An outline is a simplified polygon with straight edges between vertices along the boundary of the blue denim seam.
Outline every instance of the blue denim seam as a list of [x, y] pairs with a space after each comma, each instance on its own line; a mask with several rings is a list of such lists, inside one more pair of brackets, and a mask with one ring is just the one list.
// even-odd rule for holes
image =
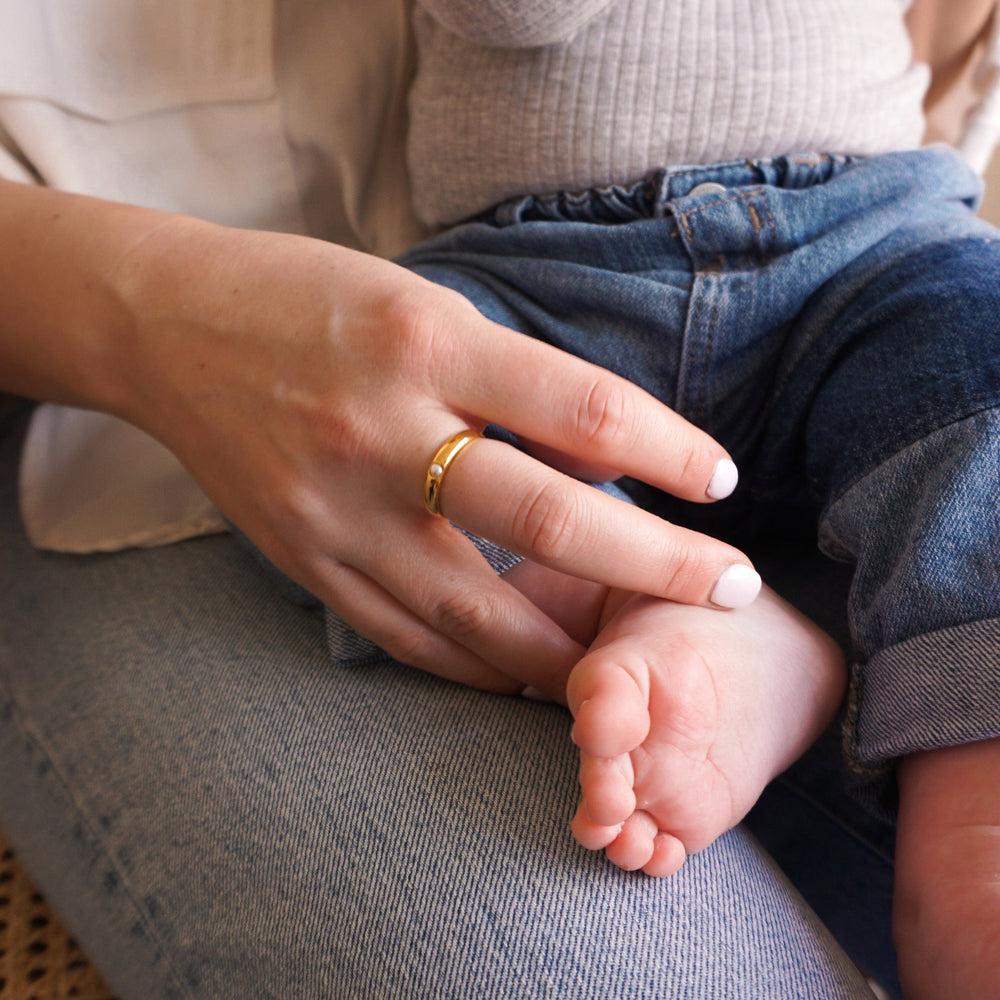
[[[766, 186], [756, 186], [752, 188], [739, 189], [728, 196], [712, 201], [698, 203], [683, 211], [676, 211], [672, 213], [679, 222], [689, 239], [694, 239], [688, 220], [699, 213], [717, 207], [742, 201], [746, 203], [755, 229], [758, 233], [764, 228], [759, 217], [749, 204], [752, 198], [762, 198], [767, 205]], [[773, 232], [775, 225], [773, 214], [768, 206], [768, 228]]]
[[[682, 352], [676, 379], [676, 410], [685, 411], [693, 423], [699, 423], [704, 413], [707, 388], [707, 379], [697, 377], [706, 368], [694, 355], [692, 348], [695, 341], [691, 331], [706, 327], [700, 318], [707, 302], [714, 303], [715, 298], [709, 294], [706, 286], [711, 280], [699, 274], [692, 285], [683, 334], [683, 340], [688, 349]], [[715, 321], [714, 312], [706, 328], [711, 332]], [[691, 387], [697, 382], [696, 391]]]
[[[838, 562], [853, 563], [856, 557], [830, 532], [825, 528], [828, 522], [827, 513], [868, 477], [874, 474], [882, 463], [895, 456], [901, 455], [909, 449], [920, 446], [934, 436], [947, 431], [950, 427], [976, 416], [996, 409], [995, 404], [984, 404], [956, 414], [951, 419], [938, 425], [929, 433], [919, 437], [888, 455], [881, 457], [876, 465], [855, 477], [836, 494], [830, 497], [819, 514], [817, 543], [821, 551], [829, 558]], [[811, 475], [807, 477], [808, 486], [814, 490], [820, 489], [821, 483], [815, 476]]]
[[39, 735], [35, 733], [27, 722], [27, 717], [11, 691], [0, 678], [0, 705], [9, 706], [11, 718], [19, 733], [29, 744], [34, 752], [48, 763], [47, 773], [53, 775], [69, 802], [71, 802], [81, 826], [95, 853], [100, 855], [115, 873], [123, 895], [136, 914], [137, 919], [164, 964], [165, 972], [180, 995], [196, 1000], [170, 958], [170, 950], [158, 934], [154, 920], [146, 908], [142, 905], [131, 887], [128, 875], [118, 862], [106, 851], [97, 830], [97, 825], [89, 811], [79, 800], [72, 784], [65, 775]]

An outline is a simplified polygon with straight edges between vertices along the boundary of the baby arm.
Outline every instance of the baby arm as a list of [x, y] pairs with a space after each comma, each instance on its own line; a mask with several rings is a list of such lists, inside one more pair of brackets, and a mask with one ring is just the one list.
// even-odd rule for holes
[[927, 119], [926, 141], [945, 141], [958, 145], [966, 117], [982, 98], [988, 82], [981, 70], [997, 8], [996, 0], [915, 0], [906, 19], [913, 44], [915, 60], [926, 63], [931, 71], [931, 82], [924, 102]]
[[991, 18], [997, 6], [996, 0], [915, 0], [907, 16], [907, 23], [914, 46], [915, 59], [928, 62], [935, 74], [963, 58], [987, 34]]

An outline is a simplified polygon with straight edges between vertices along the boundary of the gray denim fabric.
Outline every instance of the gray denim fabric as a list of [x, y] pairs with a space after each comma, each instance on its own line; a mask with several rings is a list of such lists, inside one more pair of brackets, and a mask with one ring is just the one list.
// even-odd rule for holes
[[736, 829], [664, 881], [626, 874], [574, 844], [567, 827], [576, 803], [576, 755], [568, 736], [570, 716], [556, 706], [484, 695], [404, 668], [352, 670], [330, 663], [319, 616], [284, 600], [236, 539], [222, 535], [159, 548], [80, 558], [33, 552], [23, 535], [16, 509], [17, 434], [6, 434], [0, 448], [0, 824], [48, 898], [123, 1000], [288, 1000], [579, 1000], [594, 997], [771, 1000], [871, 1000], [856, 969], [750, 836]]

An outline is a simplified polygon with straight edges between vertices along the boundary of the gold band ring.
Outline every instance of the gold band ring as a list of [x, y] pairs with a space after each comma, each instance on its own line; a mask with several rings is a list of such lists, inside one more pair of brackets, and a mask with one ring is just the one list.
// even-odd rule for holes
[[441, 509], [441, 491], [446, 473], [458, 455], [468, 444], [482, 436], [478, 432], [468, 429], [452, 435], [439, 447], [432, 459], [427, 471], [424, 488], [424, 504], [429, 513], [435, 516], [443, 516]]

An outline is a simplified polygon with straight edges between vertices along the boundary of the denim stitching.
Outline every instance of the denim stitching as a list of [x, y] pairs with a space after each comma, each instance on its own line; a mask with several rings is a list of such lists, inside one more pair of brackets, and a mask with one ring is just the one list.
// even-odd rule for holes
[[51, 772], [66, 794], [73, 806], [80, 824], [94, 849], [108, 864], [118, 877], [118, 884], [137, 915], [140, 923], [156, 951], [158, 958], [163, 961], [165, 974], [173, 981], [173, 988], [181, 995], [194, 1000], [194, 995], [188, 987], [183, 977], [175, 967], [170, 951], [160, 937], [153, 919], [147, 908], [140, 903], [130, 885], [127, 873], [105, 848], [102, 840], [97, 834], [94, 818], [78, 799], [75, 789], [66, 778], [56, 760], [27, 721], [27, 716], [6, 684], [0, 678], [0, 703], [8, 704], [14, 725], [31, 746], [48, 764]]
[[[699, 422], [704, 423], [707, 418], [708, 407], [707, 402], [708, 385], [711, 369], [711, 360], [713, 353], [716, 334], [718, 326], [719, 310], [718, 295], [714, 295], [712, 299], [710, 316], [702, 361], [703, 375], [701, 381], [701, 389], [699, 403]], [[706, 284], [710, 279], [706, 278]]]

